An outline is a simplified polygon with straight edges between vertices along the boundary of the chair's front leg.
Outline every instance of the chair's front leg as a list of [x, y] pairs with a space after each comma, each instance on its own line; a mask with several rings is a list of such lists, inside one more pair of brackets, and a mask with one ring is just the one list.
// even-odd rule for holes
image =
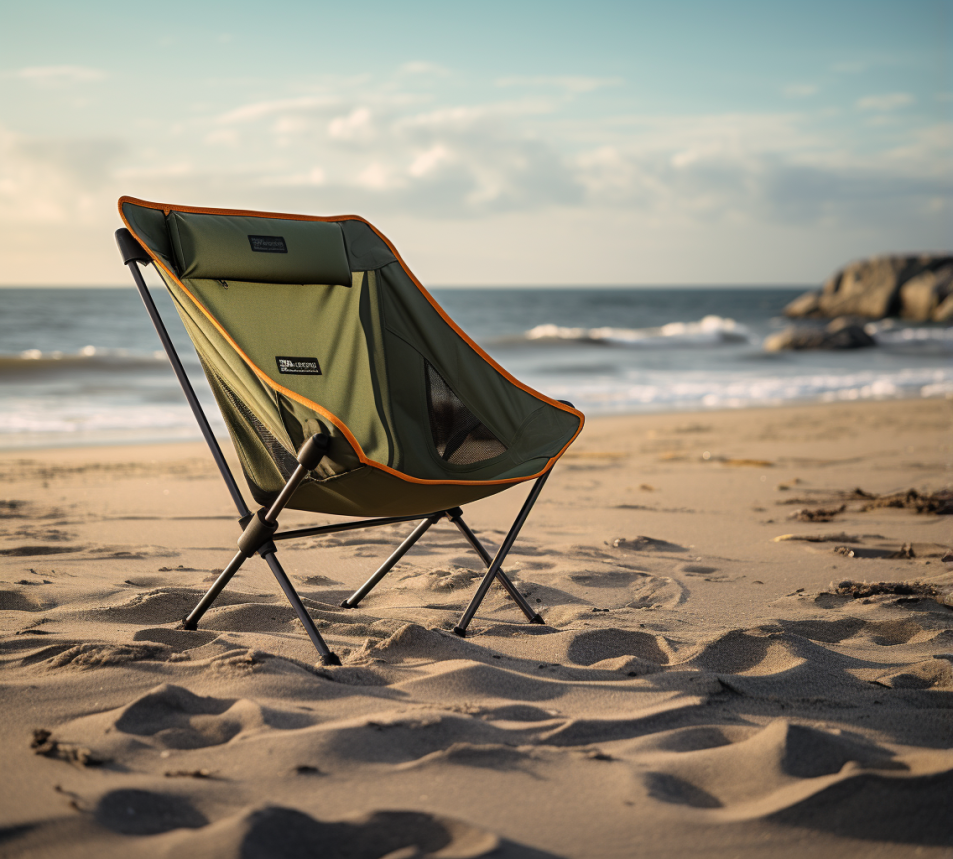
[[[492, 558], [481, 542], [465, 522], [462, 517], [462, 511], [459, 507], [452, 510], [447, 511], [448, 518], [454, 523], [483, 561], [488, 569], [492, 563]], [[530, 605], [501, 568], [497, 572], [498, 581], [516, 603], [530, 622], [540, 624], [544, 623], [542, 618]]]
[[486, 595], [492, 582], [500, 572], [504, 560], [518, 536], [550, 473], [548, 472], [537, 479], [517, 517], [489, 567], [474, 596], [461, 618], [460, 622], [453, 629], [453, 633], [465, 638], [466, 629]]
[[308, 473], [316, 467], [327, 452], [329, 440], [325, 434], [318, 434], [307, 440], [298, 453], [298, 466], [289, 478], [276, 499], [268, 509], [262, 508], [250, 518], [238, 540], [239, 551], [219, 576], [197, 606], [183, 621], [184, 628], [195, 630], [198, 621], [211, 605], [246, 559], [257, 553], [265, 559], [320, 655], [324, 665], [339, 665], [340, 661], [327, 646], [276, 557], [276, 547], [271, 538], [278, 527], [277, 518]]

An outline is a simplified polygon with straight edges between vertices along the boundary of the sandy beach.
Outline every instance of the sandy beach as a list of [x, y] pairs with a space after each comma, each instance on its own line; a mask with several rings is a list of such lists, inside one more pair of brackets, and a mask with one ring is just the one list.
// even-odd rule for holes
[[[0, 454], [0, 773], [0, 855], [12, 857], [410, 857], [951, 856], [953, 844], [953, 516], [942, 514], [953, 483], [953, 401], [936, 399], [595, 418], [559, 464], [505, 567], [547, 625], [528, 626], [501, 588], [494, 587], [463, 640], [449, 632], [479, 581], [481, 564], [448, 523], [438, 525], [355, 611], [338, 607], [413, 526], [405, 525], [281, 544], [279, 557], [343, 665], [324, 669], [263, 561], [250, 560], [194, 632], [178, 624], [232, 555], [238, 530], [231, 502], [204, 446], [198, 443], [17, 451]], [[526, 495], [522, 486], [468, 507], [469, 524], [495, 548]], [[328, 523], [332, 518], [288, 511], [280, 521], [286, 527]]]

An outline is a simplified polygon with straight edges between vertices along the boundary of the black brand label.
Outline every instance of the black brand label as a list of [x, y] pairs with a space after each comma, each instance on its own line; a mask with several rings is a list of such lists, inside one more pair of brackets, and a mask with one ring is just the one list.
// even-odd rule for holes
[[313, 357], [294, 357], [276, 356], [276, 361], [279, 373], [284, 374], [307, 375], [321, 375], [322, 373], [318, 360]]
[[288, 252], [284, 238], [279, 236], [269, 236], [249, 235], [248, 238], [251, 246], [251, 250], [255, 252], [282, 253]]

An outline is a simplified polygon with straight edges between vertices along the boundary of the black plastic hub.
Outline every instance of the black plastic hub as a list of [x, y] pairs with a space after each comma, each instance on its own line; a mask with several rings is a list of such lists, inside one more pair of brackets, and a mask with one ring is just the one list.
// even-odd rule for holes
[[297, 461], [309, 471], [315, 469], [329, 449], [330, 441], [329, 437], [323, 433], [319, 433], [308, 439], [302, 446], [297, 455]]
[[276, 551], [271, 539], [278, 527], [278, 522], [269, 522], [264, 519], [264, 509], [257, 512], [245, 528], [238, 540], [239, 549], [245, 557], [250, 557], [257, 552], [264, 550], [263, 554]]

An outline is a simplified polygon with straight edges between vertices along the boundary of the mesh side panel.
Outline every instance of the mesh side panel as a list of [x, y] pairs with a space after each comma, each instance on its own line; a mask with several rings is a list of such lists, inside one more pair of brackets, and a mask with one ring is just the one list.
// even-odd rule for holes
[[249, 427], [257, 436], [267, 450], [283, 478], [287, 480], [295, 470], [298, 464], [296, 458], [290, 453], [283, 446], [248, 407], [236, 394], [221, 377], [216, 375], [216, 379], [232, 407], [239, 413]]
[[457, 465], [470, 465], [498, 456], [508, 449], [493, 434], [464, 404], [454, 393], [447, 383], [431, 364], [425, 360], [425, 376], [429, 416], [433, 440], [438, 453], [447, 462]]

